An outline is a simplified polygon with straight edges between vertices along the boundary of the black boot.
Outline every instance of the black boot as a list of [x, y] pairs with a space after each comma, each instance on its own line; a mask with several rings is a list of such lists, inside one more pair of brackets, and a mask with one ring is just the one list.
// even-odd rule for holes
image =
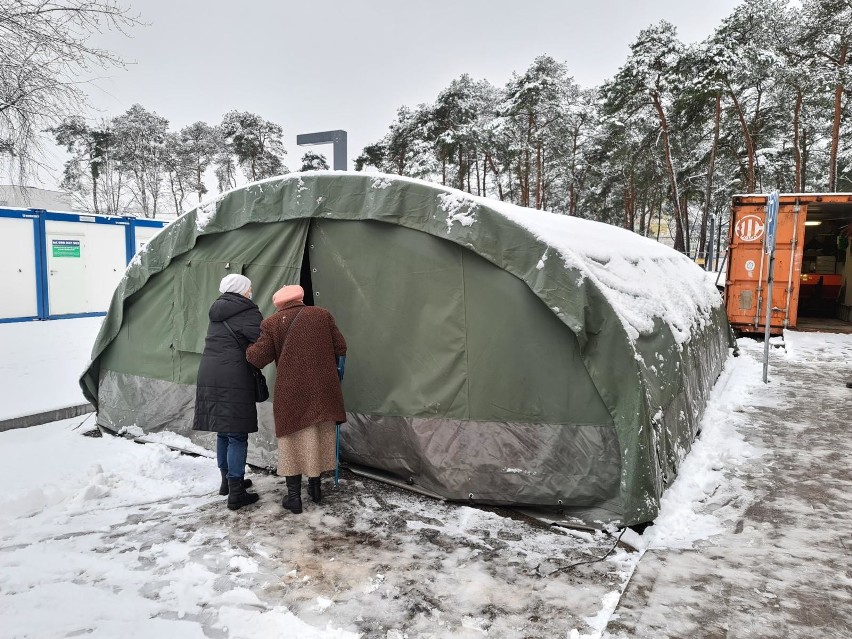
[[242, 479], [228, 479], [228, 485], [229, 491], [227, 503], [228, 510], [237, 510], [243, 506], [253, 504], [259, 500], [259, 496], [255, 493], [250, 493], [246, 492]]
[[286, 509], [290, 510], [293, 514], [298, 514], [302, 512], [301, 489], [301, 475], [285, 476], [287, 488], [287, 494], [282, 501], [282, 506]]
[[[229, 490], [227, 476], [227, 470], [220, 469], [222, 479], [219, 491], [219, 495], [225, 496], [229, 494]], [[243, 488], [249, 488], [252, 484], [252, 479], [243, 479], [242, 482]]]
[[322, 497], [321, 490], [321, 483], [319, 475], [318, 477], [308, 477], [308, 493], [311, 499], [315, 503], [320, 503]]

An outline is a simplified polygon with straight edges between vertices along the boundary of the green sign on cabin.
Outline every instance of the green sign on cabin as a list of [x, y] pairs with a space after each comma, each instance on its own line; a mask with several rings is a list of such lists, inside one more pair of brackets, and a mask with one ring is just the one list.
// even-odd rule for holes
[[54, 258], [69, 257], [79, 258], [81, 256], [79, 240], [54, 240], [52, 242], [52, 255]]

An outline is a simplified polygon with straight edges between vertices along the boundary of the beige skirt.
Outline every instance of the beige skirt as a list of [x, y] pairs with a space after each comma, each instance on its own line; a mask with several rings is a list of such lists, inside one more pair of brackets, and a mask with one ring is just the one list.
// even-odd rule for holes
[[278, 438], [278, 476], [306, 475], [308, 477], [317, 477], [324, 471], [336, 469], [336, 424], [332, 422], [321, 422], [310, 427], [305, 428], [289, 435]]

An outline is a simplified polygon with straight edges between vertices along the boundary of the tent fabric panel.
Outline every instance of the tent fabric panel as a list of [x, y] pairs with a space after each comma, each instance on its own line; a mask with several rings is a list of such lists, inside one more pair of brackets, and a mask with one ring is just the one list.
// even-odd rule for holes
[[420, 232], [384, 223], [316, 220], [311, 228], [309, 254], [315, 304], [330, 309], [347, 341], [348, 348], [344, 392], [347, 410], [362, 413], [467, 419], [467, 375], [465, 359], [465, 329], [461, 249], [456, 245]]
[[465, 248], [463, 254], [467, 357], [470, 389], [470, 419], [482, 421], [508, 421], [530, 423], [581, 423], [611, 425], [612, 419], [585, 368], [575, 335], [530, 290], [524, 282]]
[[283, 285], [298, 282], [308, 226], [307, 219], [273, 224], [246, 224], [235, 234], [220, 233], [201, 237], [191, 252], [178, 262], [184, 263], [181, 275], [179, 315], [176, 325], [175, 346], [178, 350], [197, 353], [202, 353], [209, 322], [208, 313], [210, 305], [219, 295], [218, 287], [222, 278], [231, 273], [254, 274], [253, 291], [263, 314], [268, 315], [275, 311], [271, 301], [272, 294]]
[[[275, 312], [271, 301], [273, 293], [286, 284], [298, 283], [310, 219], [294, 219], [280, 222], [264, 223], [259, 221], [241, 225], [238, 233], [218, 233], [199, 237], [191, 253], [191, 259], [208, 262], [223, 262], [229, 264], [228, 272], [244, 274], [252, 280], [253, 298], [265, 317]], [[216, 290], [211, 292], [218, 296], [218, 281]], [[205, 331], [206, 335], [206, 311], [205, 307]]]
[[223, 260], [217, 261], [204, 261], [191, 253], [191, 257], [181, 264], [176, 264], [178, 271], [176, 278], [178, 303], [175, 308], [175, 314], [173, 343], [175, 350], [201, 354], [204, 348], [206, 335], [209, 323], [208, 312], [211, 304], [219, 295], [219, 282], [228, 274], [241, 272], [242, 265]]
[[[614, 512], [620, 473], [617, 453], [618, 441], [614, 427], [578, 424], [552, 425], [375, 416], [348, 413], [341, 438], [343, 460], [379, 468], [451, 499], [468, 501], [472, 492], [477, 503], [589, 507], [603, 505]], [[215, 434], [191, 431], [195, 394], [195, 386], [107, 371], [101, 376], [98, 424], [116, 433], [127, 427], [140, 427], [145, 433], [174, 432], [209, 450], [215, 451]], [[270, 401], [259, 405], [259, 432], [250, 436], [249, 463], [260, 467], [275, 468], [277, 449]]]
[[648, 429], [637, 429], [636, 444], [648, 451], [650, 456], [642, 471], [647, 475], [644, 481], [653, 485], [657, 500], [676, 477], [680, 464], [688, 453], [698, 432], [708, 396], [727, 358], [730, 341], [724, 310], [714, 311], [714, 321], [695, 331], [683, 346], [665, 338], [667, 332], [661, 325], [658, 331], [637, 340], [636, 344], [645, 384]]
[[[201, 237], [194, 248], [150, 278], [144, 287], [124, 302], [124, 319], [117, 336], [105, 349], [100, 362], [104, 369], [119, 372], [134, 373], [147, 377], [194, 384], [208, 326], [208, 312], [211, 304], [219, 295], [218, 286], [221, 278], [230, 273], [245, 273], [252, 281], [254, 298], [265, 315], [275, 312], [271, 300], [273, 292], [284, 285], [298, 282], [309, 220], [294, 220], [280, 223], [248, 225], [235, 234], [218, 234]], [[274, 365], [264, 370], [274, 383]], [[258, 260], [248, 265], [236, 259]], [[247, 247], [242, 245], [244, 235]]]
[[617, 435], [613, 427], [584, 424], [531, 424], [515, 422], [488, 422], [350, 414], [341, 434], [341, 455], [349, 462], [381, 469], [427, 490], [453, 500], [472, 500], [478, 503], [535, 505], [556, 507], [566, 504], [584, 506], [612, 502], [618, 493], [621, 471], [619, 460]]
[[177, 312], [175, 274], [176, 268], [158, 274], [150, 279], [146, 287], [125, 302], [124, 318], [117, 334], [100, 357], [100, 364], [103, 369], [167, 380], [174, 379], [178, 358], [172, 347], [175, 317]]
[[[145, 433], [169, 432], [183, 436], [213, 453], [216, 449], [216, 434], [192, 430], [195, 400], [195, 385], [179, 383], [110, 371], [103, 371], [99, 387], [99, 408], [97, 416], [98, 425], [116, 433], [131, 427], [141, 428]], [[271, 402], [258, 403], [258, 421], [259, 431], [249, 435], [248, 463], [259, 467], [272, 469], [277, 467], [277, 448]]]

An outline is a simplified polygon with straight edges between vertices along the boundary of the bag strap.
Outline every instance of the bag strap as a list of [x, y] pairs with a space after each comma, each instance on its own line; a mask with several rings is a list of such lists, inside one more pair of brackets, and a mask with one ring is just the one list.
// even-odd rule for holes
[[[244, 348], [242, 343], [239, 339], [236, 334], [230, 326], [224, 319], [222, 322], [226, 328], [240, 347], [240, 348]], [[261, 372], [258, 368], [246, 361], [250, 368], [252, 370], [257, 373]]]
[[296, 322], [300, 313], [305, 308], [304, 306], [298, 310], [295, 315], [287, 329], [284, 336], [284, 340], [282, 342], [282, 352], [284, 352], [286, 345], [286, 341], [289, 335], [290, 331]]
[[227, 322], [228, 321], [222, 320], [222, 322], [228, 331], [241, 348], [243, 347], [242, 343], [239, 339], [236, 334]]

